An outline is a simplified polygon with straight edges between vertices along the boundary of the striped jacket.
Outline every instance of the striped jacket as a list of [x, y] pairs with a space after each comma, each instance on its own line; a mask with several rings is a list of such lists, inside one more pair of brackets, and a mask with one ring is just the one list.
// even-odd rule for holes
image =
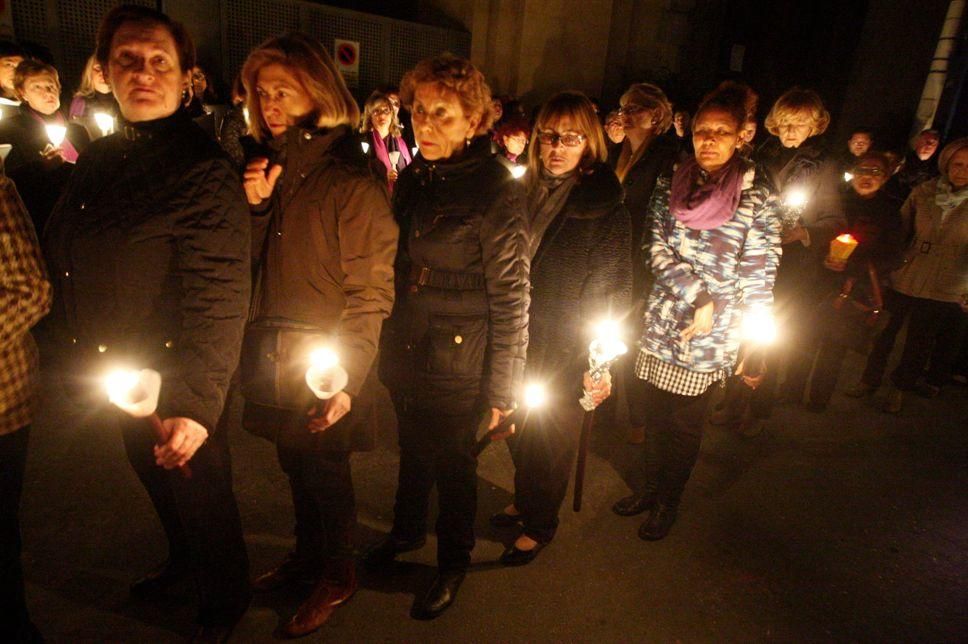
[[39, 364], [37, 348], [29, 331], [49, 310], [51, 294], [34, 228], [12, 181], [0, 173], [0, 435], [11, 433], [31, 423], [31, 408], [37, 383]]
[[[746, 174], [737, 211], [728, 222], [713, 230], [693, 230], [682, 225], [669, 210], [670, 177], [661, 178], [657, 184], [650, 207], [652, 224], [651, 267], [656, 279], [646, 309], [642, 351], [655, 356], [667, 363], [697, 372], [711, 372], [734, 367], [740, 342], [740, 326], [743, 309], [751, 307], [772, 306], [772, 290], [781, 252], [780, 239], [780, 221], [776, 211], [777, 201], [765, 176], [751, 168]], [[692, 322], [696, 299], [703, 301], [711, 298], [715, 306], [712, 332], [683, 343], [680, 334]]]

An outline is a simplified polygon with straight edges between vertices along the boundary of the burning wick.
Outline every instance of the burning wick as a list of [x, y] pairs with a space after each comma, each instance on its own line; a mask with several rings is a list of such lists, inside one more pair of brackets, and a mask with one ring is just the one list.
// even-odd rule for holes
[[97, 125], [102, 132], [103, 136], [109, 135], [114, 130], [114, 118], [108, 114], [100, 112], [94, 114], [94, 119]]
[[793, 188], [787, 192], [784, 200], [784, 204], [789, 207], [796, 208], [801, 208], [805, 206], [808, 201], [808, 196], [805, 190], [801, 188]]
[[45, 127], [46, 133], [50, 142], [55, 148], [60, 146], [63, 142], [66, 136], [67, 127], [59, 125], [46, 125]]
[[520, 179], [526, 174], [527, 170], [526, 166], [521, 165], [517, 165], [510, 168], [510, 172], [513, 178]]
[[317, 398], [323, 400], [329, 399], [344, 389], [348, 381], [348, 375], [344, 368], [340, 366], [338, 354], [328, 347], [319, 347], [310, 352], [309, 363], [305, 378], [307, 384]]

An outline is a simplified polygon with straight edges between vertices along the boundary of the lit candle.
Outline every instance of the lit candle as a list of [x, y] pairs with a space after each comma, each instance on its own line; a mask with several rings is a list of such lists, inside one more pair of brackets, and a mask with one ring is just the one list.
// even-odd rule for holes
[[844, 233], [831, 240], [827, 260], [831, 264], [843, 267], [859, 243], [850, 233]]
[[851, 182], [853, 178], [853, 174], [848, 171], [845, 171], [843, 177], [844, 175], [844, 181], [847, 182]]
[[411, 150], [412, 152], [412, 156], [414, 156], [414, 157], [418, 154], [419, 150], [419, 147], [417, 146], [413, 146]]
[[313, 350], [310, 354], [308, 367], [305, 378], [307, 384], [317, 398], [323, 400], [329, 399], [344, 389], [348, 381], [348, 375], [344, 368], [340, 365], [337, 353], [328, 347], [320, 347]]
[[49, 124], [45, 126], [46, 133], [50, 142], [55, 148], [60, 146], [63, 142], [66, 136], [66, 132], [67, 130], [65, 126]]
[[475, 457], [479, 455], [487, 446], [495, 440], [494, 436], [507, 432], [514, 423], [526, 416], [531, 411], [542, 407], [546, 404], [548, 397], [547, 391], [543, 383], [533, 382], [526, 385], [523, 392], [523, 405], [513, 410], [496, 426], [484, 434], [477, 442], [473, 450]]
[[400, 158], [401, 154], [398, 150], [388, 151], [388, 156], [392, 166], [396, 168]]
[[784, 198], [784, 204], [789, 207], [796, 208], [802, 208], [808, 203], [808, 194], [804, 189], [795, 187], [787, 191]]
[[515, 165], [510, 168], [510, 172], [513, 178], [518, 179], [523, 178], [527, 171], [527, 167], [523, 165]]
[[361, 147], [365, 155], [368, 153], [370, 147], [369, 143], [365, 142], [361, 142]]
[[742, 336], [744, 341], [757, 345], [770, 345], [776, 340], [778, 333], [775, 321], [771, 311], [765, 307], [754, 307], [745, 311], [742, 320]]
[[106, 136], [113, 132], [114, 128], [114, 118], [110, 115], [102, 112], [94, 113], [94, 120], [101, 131], [103, 136]]

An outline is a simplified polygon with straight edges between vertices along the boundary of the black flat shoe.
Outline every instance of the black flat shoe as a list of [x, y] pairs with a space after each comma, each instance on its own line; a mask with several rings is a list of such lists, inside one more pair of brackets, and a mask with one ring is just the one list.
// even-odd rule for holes
[[444, 612], [455, 600], [460, 586], [466, 576], [464, 570], [449, 572], [440, 572], [423, 598], [414, 603], [411, 612], [411, 618], [419, 620], [430, 620], [434, 619]]
[[521, 550], [513, 543], [505, 549], [499, 560], [504, 566], [522, 566], [527, 564], [534, 560], [538, 554], [548, 543], [538, 542], [531, 550]]
[[612, 507], [612, 511], [619, 516], [632, 516], [640, 514], [653, 508], [656, 500], [655, 492], [643, 494], [634, 494], [623, 498], [616, 502]]
[[523, 523], [523, 518], [521, 514], [513, 515], [502, 511], [492, 515], [489, 519], [490, 525], [497, 528], [507, 528], [519, 526]]
[[168, 559], [157, 568], [132, 584], [130, 588], [130, 594], [134, 597], [145, 600], [155, 600], [164, 598], [168, 589], [189, 577], [190, 567], [187, 559]]
[[673, 505], [667, 505], [660, 502], [656, 504], [645, 523], [643, 523], [638, 532], [638, 535], [641, 539], [649, 541], [657, 541], [666, 537], [675, 521], [677, 517], [677, 507]]
[[389, 534], [388, 536], [371, 548], [366, 554], [363, 559], [364, 566], [370, 570], [377, 570], [387, 566], [393, 562], [396, 557], [400, 554], [420, 549], [425, 545], [426, 539], [424, 536], [414, 540], [401, 540], [396, 538]]

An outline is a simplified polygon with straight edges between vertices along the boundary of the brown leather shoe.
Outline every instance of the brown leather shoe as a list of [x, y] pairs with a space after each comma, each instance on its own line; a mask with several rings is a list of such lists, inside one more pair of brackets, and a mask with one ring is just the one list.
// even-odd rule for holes
[[323, 578], [317, 585], [310, 596], [299, 608], [296, 613], [283, 627], [282, 634], [289, 638], [299, 638], [314, 632], [326, 623], [337, 607], [347, 602], [357, 590], [357, 581], [355, 571], [355, 563], [351, 560], [341, 560], [329, 564]]
[[259, 576], [251, 583], [251, 587], [254, 592], [270, 592], [291, 585], [312, 586], [318, 582], [322, 568], [318, 563], [314, 565], [299, 558], [293, 553], [289, 553], [277, 566]]

